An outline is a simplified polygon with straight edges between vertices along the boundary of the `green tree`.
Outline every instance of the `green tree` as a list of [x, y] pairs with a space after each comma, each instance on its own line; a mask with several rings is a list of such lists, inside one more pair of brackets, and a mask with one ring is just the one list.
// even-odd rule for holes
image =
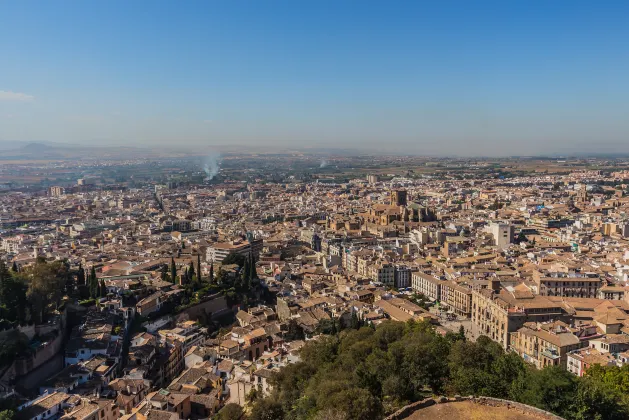
[[629, 418], [629, 407], [627, 403], [627, 396], [619, 391], [615, 384], [611, 385], [590, 377], [585, 377], [578, 381], [577, 386], [576, 394], [572, 400], [572, 404], [569, 409], [563, 411], [564, 417], [579, 420], [620, 420]]
[[257, 401], [252, 408], [251, 413], [249, 420], [284, 420], [284, 411], [282, 405], [277, 401], [270, 398], [265, 398]]
[[5, 366], [13, 362], [18, 356], [22, 356], [28, 353], [29, 349], [28, 345], [29, 341], [28, 337], [24, 334], [15, 329], [4, 332], [0, 332], [0, 366]]
[[256, 387], [252, 387], [250, 391], [247, 395], [246, 397], [246, 401], [251, 404], [252, 403], [254, 403], [262, 396], [260, 391]]
[[168, 266], [167, 264], [163, 264], [161, 270], [161, 274], [160, 276], [162, 281], [168, 281]]
[[546, 410], [567, 418], [571, 416], [573, 400], [577, 390], [577, 377], [560, 367], [556, 366], [538, 370], [531, 369], [523, 375], [518, 376], [512, 385], [511, 392], [512, 398], [520, 402]]
[[217, 418], [219, 420], [240, 420], [243, 416], [243, 410], [241, 406], [235, 403], [229, 403], [224, 406], [218, 413]]
[[62, 296], [68, 274], [66, 265], [59, 261], [49, 264], [39, 259], [34, 265], [28, 267], [19, 274], [26, 279], [28, 286], [27, 297], [31, 303], [34, 321], [40, 323], [45, 321], [48, 306], [57, 308]]
[[516, 244], [517, 243], [527, 242], [527, 238], [523, 231], [520, 231], [520, 232], [516, 240]]
[[92, 266], [88, 278], [88, 283], [90, 295], [91, 298], [94, 298], [98, 297], [99, 291], [98, 279], [97, 278], [95, 268], [96, 267]]
[[171, 277], [170, 279], [172, 283], [176, 283], [177, 273], [176, 265], [175, 264], [174, 257], [171, 257], [170, 272], [171, 270]]
[[201, 256], [199, 252], [197, 255], [197, 281], [200, 282], [202, 281], [202, 277], [201, 262]]
[[191, 280], [192, 278], [195, 274], [195, 270], [193, 262], [190, 262], [189, 265], [187, 272], [188, 274], [188, 280]]
[[15, 412], [11, 410], [2, 410], [4, 411], [0, 411], [0, 420], [11, 420], [15, 418]]
[[77, 272], [77, 284], [80, 285], [86, 285], [85, 272], [81, 264], [80, 263]]
[[249, 257], [247, 259], [248, 268], [247, 271], [247, 277], [248, 283], [257, 278], [256, 263], [255, 258], [253, 252], [249, 252]]
[[463, 325], [461, 325], [459, 329], [458, 336], [458, 337], [461, 341], [465, 341], [466, 340], [465, 329]]
[[324, 319], [320, 320], [315, 331], [320, 334], [335, 335], [339, 330], [339, 320], [333, 317], [330, 319]]
[[345, 387], [345, 388], [326, 396], [323, 400], [321, 406], [324, 409], [333, 409], [346, 414], [348, 419], [358, 419], [373, 420], [381, 418], [382, 408], [381, 403], [366, 389], [355, 387]]
[[293, 319], [290, 319], [287, 324], [287, 330], [284, 336], [285, 340], [291, 341], [296, 340], [304, 340], [305, 336], [303, 328]]
[[250, 262], [249, 258], [246, 258], [240, 272], [241, 282], [241, 284], [245, 284], [246, 282], [250, 277]]
[[107, 295], [107, 289], [105, 283], [103, 279], [101, 279], [99, 283], [99, 297], [106, 297]]
[[240, 267], [244, 266], [245, 261], [245, 257], [239, 254], [234, 253], [230, 253], [223, 259], [222, 264], [225, 265], [237, 264]]
[[228, 282], [228, 277], [226, 271], [223, 270], [220, 266], [218, 272], [216, 276], [216, 281], [218, 285], [226, 285]]
[[7, 269], [5, 263], [0, 261], [0, 317], [13, 322], [23, 323], [27, 321], [27, 315], [26, 311], [27, 301], [27, 292], [28, 288], [24, 282]]
[[352, 311], [351, 316], [350, 324], [350, 328], [355, 329], [359, 329], [360, 327], [360, 321], [359, 319], [356, 311]]
[[623, 394], [629, 395], [629, 365], [625, 365], [621, 367], [613, 366], [602, 366], [597, 364], [590, 367], [586, 372], [586, 376], [611, 387], [615, 391], [619, 392]]

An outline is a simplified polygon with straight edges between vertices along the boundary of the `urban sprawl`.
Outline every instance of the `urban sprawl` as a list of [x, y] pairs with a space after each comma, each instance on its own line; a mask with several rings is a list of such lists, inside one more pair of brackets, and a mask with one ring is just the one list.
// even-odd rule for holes
[[[408, 158], [257, 156], [212, 157], [196, 165], [193, 161], [145, 160], [3, 164], [0, 175], [35, 174], [29, 183], [14, 177], [0, 185], [0, 399], [15, 418], [35, 420], [60, 419], [157, 419], [256, 418], [257, 405], [278, 393], [278, 374], [303, 361], [303, 349], [355, 330], [374, 334], [394, 321], [427, 329], [439, 339], [479, 344], [489, 340], [508, 354], [517, 354], [531, 370], [560, 369], [580, 378], [598, 366], [621, 368], [629, 364], [629, 175], [625, 161], [600, 159], [416, 160]], [[382, 418], [418, 397], [407, 397], [388, 403], [384, 397], [376, 410], [359, 416]], [[419, 386], [422, 392], [448, 393], [428, 380]], [[345, 410], [346, 419], [359, 417], [351, 406]], [[326, 403], [317, 401], [311, 414]]]

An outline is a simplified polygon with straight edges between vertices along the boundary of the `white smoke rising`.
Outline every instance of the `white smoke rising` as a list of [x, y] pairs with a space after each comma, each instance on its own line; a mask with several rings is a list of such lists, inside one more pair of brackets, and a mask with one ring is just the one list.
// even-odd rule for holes
[[320, 168], [325, 168], [328, 164], [327, 160], [323, 159], [322, 159], [320, 164]]
[[203, 168], [207, 176], [207, 180], [212, 180], [218, 173], [220, 169], [220, 154], [211, 153], [206, 157], [204, 161]]

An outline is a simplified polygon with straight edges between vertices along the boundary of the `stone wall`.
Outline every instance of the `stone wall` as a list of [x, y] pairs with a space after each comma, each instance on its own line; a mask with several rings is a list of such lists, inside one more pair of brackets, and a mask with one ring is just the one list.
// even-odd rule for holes
[[58, 330], [60, 328], [58, 324], [44, 324], [40, 325], [33, 325], [21, 326], [17, 329], [22, 333], [23, 333], [31, 340], [37, 335], [42, 336]]
[[61, 314], [57, 315], [53, 321], [41, 325], [21, 326], [16, 329], [21, 333], [24, 333], [31, 341], [36, 335], [40, 337], [46, 337], [47, 341], [43, 342], [38, 348], [31, 353], [24, 356], [16, 358], [10, 367], [3, 372], [0, 382], [9, 383], [23, 378], [55, 358], [55, 357], [62, 349], [64, 345], [66, 322], [67, 324], [67, 308], [65, 308]]
[[441, 397], [436, 399], [430, 398], [407, 405], [386, 418], [385, 420], [400, 420], [405, 419], [417, 411], [431, 406], [437, 404], [441, 404], [454, 403], [462, 401], [470, 401], [480, 405], [496, 407], [503, 407], [516, 410], [520, 412], [534, 416], [541, 420], [563, 420], [562, 418], [551, 413], [531, 406], [512, 401], [487, 397], [461, 397], [449, 398]]
[[386, 418], [385, 420], [397, 420], [404, 419], [409, 416], [416, 411], [436, 404], [438, 403], [432, 398], [429, 398], [424, 400], [413, 403], [402, 408]]
[[227, 313], [230, 311], [224, 296], [216, 294], [209, 299], [187, 308], [180, 312], [187, 315], [192, 320], [196, 320], [208, 314], [215, 318]]
[[20, 358], [15, 360], [13, 369], [16, 376], [20, 376], [25, 375], [52, 359], [62, 348], [64, 340], [63, 334], [59, 333], [53, 340], [49, 341], [37, 348], [34, 354], [31, 355], [24, 358]]

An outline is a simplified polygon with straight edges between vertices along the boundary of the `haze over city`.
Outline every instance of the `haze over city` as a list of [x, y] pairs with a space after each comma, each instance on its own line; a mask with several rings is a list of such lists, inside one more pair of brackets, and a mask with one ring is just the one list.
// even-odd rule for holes
[[0, 52], [0, 142], [53, 142], [91, 146], [119, 145], [196, 147], [245, 145], [261, 147], [331, 147], [407, 154], [477, 156], [609, 153], [627, 153], [629, 70], [628, 2], [550, 1], [340, 2], [336, 1], [196, 2], [113, 1], [101, 2], [70, 1], [65, 3], [24, 1], [0, 3]]

